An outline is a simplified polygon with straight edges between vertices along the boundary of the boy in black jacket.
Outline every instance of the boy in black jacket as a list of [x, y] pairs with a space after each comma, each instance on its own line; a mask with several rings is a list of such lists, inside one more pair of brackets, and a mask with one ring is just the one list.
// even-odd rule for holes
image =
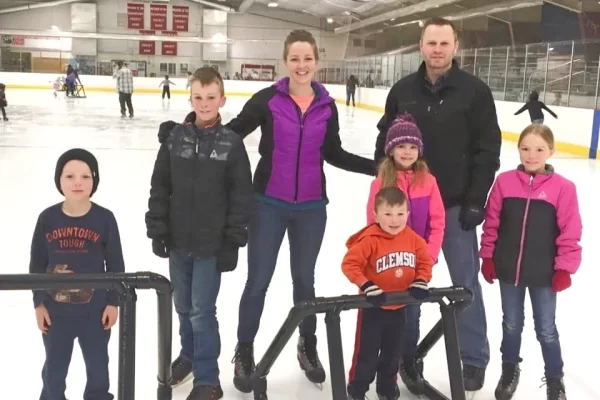
[[223, 82], [219, 72], [209, 67], [197, 69], [191, 80], [191, 101], [196, 117], [195, 121], [175, 125], [159, 150], [152, 177], [148, 212], [146, 216], [147, 236], [152, 239], [153, 253], [160, 257], [169, 259], [170, 276], [174, 290], [174, 304], [180, 320], [181, 354], [172, 364], [172, 385], [178, 385], [193, 372], [195, 386], [187, 400], [214, 400], [224, 396], [219, 381], [218, 359], [220, 352], [220, 341], [215, 307], [222, 273], [236, 269], [239, 249], [247, 243], [247, 230], [253, 205], [253, 192], [250, 162], [242, 139], [232, 131], [222, 125], [219, 110], [225, 103]]

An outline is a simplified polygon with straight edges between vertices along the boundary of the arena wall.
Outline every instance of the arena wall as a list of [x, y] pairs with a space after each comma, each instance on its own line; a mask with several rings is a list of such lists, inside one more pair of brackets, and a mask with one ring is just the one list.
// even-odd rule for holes
[[[552, 106], [553, 111], [559, 116], [558, 120], [548, 115], [545, 122], [554, 132], [558, 151], [582, 157], [597, 158], [598, 141], [600, 122], [600, 111], [591, 109], [582, 109], [566, 107]], [[521, 107], [523, 103], [496, 101], [497, 113], [504, 140], [516, 141], [521, 130], [529, 124], [529, 117], [527, 111], [515, 117], [514, 112]], [[6, 84], [9, 91], [15, 89], [47, 89], [51, 91], [52, 83], [57, 76], [52, 74], [18, 73], [0, 72], [0, 81]], [[356, 99], [358, 107], [382, 113], [385, 105], [388, 89], [366, 88], [357, 89]], [[271, 82], [229, 80], [225, 82], [226, 95], [248, 97], [257, 91], [272, 84]], [[100, 91], [105, 92], [116, 91], [116, 81], [110, 76], [80, 76], [87, 94]], [[135, 93], [142, 94], [162, 92], [158, 86], [162, 78], [154, 78], [136, 77], [134, 81]], [[344, 85], [326, 85], [332, 96], [341, 104], [345, 104], [346, 91]], [[175, 95], [187, 95], [185, 88], [187, 81], [183, 78], [171, 78], [177, 85], [171, 88], [171, 93]], [[373, 127], [374, 134], [377, 129]]]

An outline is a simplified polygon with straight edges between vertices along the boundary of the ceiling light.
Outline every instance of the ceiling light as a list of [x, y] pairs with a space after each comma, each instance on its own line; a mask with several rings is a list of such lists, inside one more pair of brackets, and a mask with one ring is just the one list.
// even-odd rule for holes
[[333, 20], [330, 16], [328, 19], [327, 17], [327, 22], [330, 23], [334, 22], [333, 21]]
[[270, 2], [269, 4], [268, 2], [268, 7], [278, 7], [278, 3], [276, 2]]

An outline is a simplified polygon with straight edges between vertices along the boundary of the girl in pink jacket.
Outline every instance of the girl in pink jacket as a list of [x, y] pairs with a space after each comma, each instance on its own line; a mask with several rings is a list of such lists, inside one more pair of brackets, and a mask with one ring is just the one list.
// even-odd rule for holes
[[[405, 193], [409, 201], [408, 225], [427, 242], [428, 252], [434, 263], [436, 263], [440, 252], [444, 235], [445, 223], [445, 210], [436, 180], [429, 170], [423, 158], [423, 145], [421, 133], [413, 117], [409, 114], [404, 114], [394, 121], [388, 131], [386, 138], [385, 151], [386, 157], [380, 165], [378, 175], [371, 185], [367, 207], [367, 221], [369, 225], [375, 221], [373, 213], [375, 196], [382, 187], [396, 186]], [[423, 367], [422, 360], [415, 359], [419, 334], [420, 304], [407, 305], [407, 320], [402, 341], [403, 349], [399, 367], [400, 375], [407, 388], [416, 395], [422, 394], [423, 382]]]
[[566, 399], [563, 377], [563, 363], [558, 333], [555, 323], [557, 292], [567, 289], [571, 284], [571, 275], [577, 271], [581, 262], [581, 248], [579, 244], [582, 232], [582, 223], [579, 211], [576, 188], [573, 182], [558, 174], [545, 162], [554, 152], [554, 139], [551, 130], [543, 124], [529, 125], [521, 134], [518, 143], [521, 164], [517, 169], [502, 173], [497, 177], [486, 206], [481, 242], [482, 274], [489, 283], [499, 280], [503, 314], [502, 375], [495, 391], [496, 399], [511, 399], [518, 386], [520, 375], [519, 363], [523, 361], [520, 357], [521, 337], [524, 324], [524, 302], [527, 288], [531, 299], [536, 335], [540, 343], [545, 364], [545, 378], [548, 400]]

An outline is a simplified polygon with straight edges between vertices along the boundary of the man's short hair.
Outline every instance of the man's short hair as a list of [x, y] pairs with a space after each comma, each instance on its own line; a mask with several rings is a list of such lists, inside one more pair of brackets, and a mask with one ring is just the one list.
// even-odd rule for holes
[[224, 85], [222, 77], [218, 71], [211, 67], [203, 67], [196, 70], [193, 75], [190, 81], [190, 86], [195, 82], [200, 82], [202, 86], [211, 85], [209, 84], [216, 83], [220, 88], [221, 96], [224, 96]]
[[432, 17], [425, 21], [421, 30], [421, 40], [423, 37], [424, 33], [427, 28], [428, 27], [432, 25], [439, 26], [450, 26], [454, 32], [455, 40], [458, 40], [458, 34], [457, 29], [454, 23], [451, 21], [445, 18], [439, 17]]

